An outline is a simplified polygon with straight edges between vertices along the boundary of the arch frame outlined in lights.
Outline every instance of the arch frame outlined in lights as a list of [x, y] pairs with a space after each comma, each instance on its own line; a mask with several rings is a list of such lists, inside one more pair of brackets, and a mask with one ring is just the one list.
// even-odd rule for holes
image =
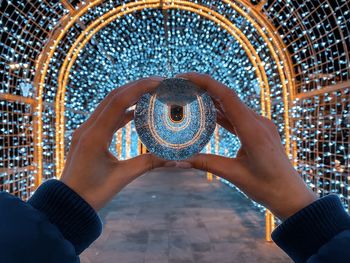
[[[261, 109], [264, 116], [271, 118], [271, 112], [270, 89], [264, 66], [258, 54], [253, 46], [247, 38], [231, 21], [215, 11], [201, 5], [187, 1], [174, 0], [170, 1], [144, 0], [141, 2], [132, 2], [113, 8], [92, 22], [84, 29], [71, 47], [61, 67], [58, 80], [58, 87], [56, 95], [55, 107], [56, 117], [56, 132], [55, 136], [56, 144], [56, 175], [60, 177], [64, 164], [64, 115], [65, 107], [64, 103], [66, 86], [69, 76], [70, 70], [77, 58], [80, 52], [93, 36], [104, 27], [118, 18], [127, 14], [146, 9], [178, 9], [190, 11], [213, 21], [234, 37], [245, 51], [255, 69], [257, 78], [260, 86], [261, 100]], [[264, 40], [268, 47], [270, 53], [277, 66], [282, 88], [283, 95], [285, 131], [286, 142], [285, 146], [287, 154], [292, 154], [290, 146], [290, 132], [289, 105], [293, 100], [294, 92], [293, 73], [289, 57], [284, 54], [286, 50], [281, 39], [273, 31], [273, 27], [266, 18], [259, 14], [259, 10], [251, 5], [246, 1], [242, 1], [242, 4], [246, 6], [250, 12], [259, 21], [260, 25], [246, 12], [240, 7], [233, 2], [228, 0], [223, 0], [223, 2], [229, 5], [250, 22]], [[39, 57], [36, 66], [36, 74], [34, 80], [37, 94], [37, 105], [34, 124], [36, 136], [34, 157], [37, 164], [36, 179], [36, 186], [41, 185], [42, 175], [42, 125], [43, 93], [46, 75], [52, 58], [57, 47], [64, 36], [68, 31], [79, 19], [83, 15], [91, 8], [103, 2], [102, 0], [97, 0], [86, 3], [69, 16], [63, 18], [58, 29], [54, 30], [48, 43]], [[266, 218], [266, 239], [271, 241], [270, 234], [273, 227], [273, 216], [268, 212]], [[269, 35], [267, 36], [264, 31]]]

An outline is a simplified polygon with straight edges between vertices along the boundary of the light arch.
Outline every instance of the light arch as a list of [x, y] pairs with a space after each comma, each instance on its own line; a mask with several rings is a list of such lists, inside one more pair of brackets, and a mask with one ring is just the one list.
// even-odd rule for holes
[[[56, 97], [55, 109], [56, 113], [56, 156], [59, 156], [56, 160], [56, 171], [58, 176], [62, 172], [64, 164], [64, 104], [65, 92], [70, 70], [77, 58], [79, 53], [97, 32], [119, 17], [133, 12], [142, 10], [146, 8], [159, 8], [158, 4], [145, 5], [141, 4], [141, 5], [131, 7], [126, 11], [122, 11], [123, 8], [116, 8], [115, 10], [111, 10], [89, 25], [80, 35], [70, 49], [61, 68], [58, 79], [58, 89]], [[251, 62], [256, 69], [257, 77], [258, 78], [261, 90], [261, 97], [262, 113], [268, 117], [271, 117], [269, 94], [269, 85], [267, 79], [266, 73], [261, 60], [255, 49], [244, 35], [235, 25], [231, 24], [227, 25], [228, 20], [225, 21], [221, 15], [205, 7], [201, 9], [190, 8], [174, 4], [165, 9], [181, 9], [193, 12], [212, 20], [226, 30], [239, 41], [242, 47], [246, 51]], [[203, 11], [211, 12], [211, 16]]]
[[[175, 0], [144, 0], [141, 2], [132, 2], [114, 8], [108, 11], [112, 13], [118, 10], [122, 15], [138, 10], [142, 10], [146, 8], [179, 9], [185, 10], [196, 13], [213, 21], [219, 25], [236, 38], [249, 56], [251, 63], [256, 67], [256, 74], [259, 81], [261, 92], [261, 108], [264, 115], [271, 119], [271, 109], [269, 84], [266, 75], [264, 66], [254, 47], [241, 31], [237, 29], [233, 23], [223, 15], [219, 14], [205, 6], [200, 5], [189, 1]], [[252, 24], [267, 45], [270, 54], [276, 64], [280, 82], [282, 87], [284, 114], [285, 149], [287, 154], [291, 154], [290, 135], [290, 130], [289, 105], [293, 100], [294, 94], [293, 73], [290, 58], [285, 54], [286, 50], [282, 41], [278, 36], [276, 32], [273, 32], [273, 27], [266, 18], [259, 13], [258, 7], [253, 7], [248, 1], [244, 0], [240, 3], [248, 9], [248, 13], [235, 3], [229, 0], [222, 0]], [[67, 32], [87, 10], [103, 2], [102, 0], [95, 0], [82, 5], [69, 16], [63, 18], [61, 22], [62, 26], [53, 31], [50, 40], [37, 60], [34, 83], [37, 93], [37, 113], [35, 116], [35, 129], [36, 134], [35, 151], [35, 160], [37, 164], [36, 179], [36, 186], [41, 185], [42, 175], [42, 127], [43, 91], [45, 84], [45, 79], [51, 59], [60, 42]], [[65, 88], [68, 78], [70, 69], [74, 63], [76, 57], [84, 46], [95, 33], [108, 23], [104, 21], [90, 32], [87, 37], [83, 40], [82, 45], [78, 45], [80, 39], [77, 39], [75, 43], [69, 50], [73, 55], [70, 59], [66, 59], [60, 70], [60, 76], [58, 80], [59, 87], [56, 94], [56, 101], [55, 105], [56, 113], [56, 174], [60, 174], [63, 169], [64, 161], [64, 113], [64, 102]], [[267, 219], [266, 239], [270, 240], [270, 234], [274, 221], [272, 215], [268, 212], [266, 219]], [[97, 21], [101, 22], [101, 16], [86, 28], [93, 28], [93, 24]], [[82, 40], [85, 37], [84, 30], [80, 35]], [[111, 21], [116, 18], [107, 18]]]
[[[232, 1], [228, 0], [221, 0], [237, 11], [241, 15], [245, 17], [258, 31], [268, 45], [270, 52], [273, 56], [277, 65], [281, 81], [283, 93], [283, 98], [285, 110], [284, 115], [286, 138], [286, 152], [290, 155], [289, 123], [288, 106], [291, 101], [293, 101], [294, 93], [293, 73], [290, 58], [284, 54], [286, 49], [282, 41], [273, 30], [273, 26], [269, 22], [259, 11], [260, 5], [255, 7], [245, 0], [239, 3], [243, 4], [260, 24], [254, 21], [252, 17], [240, 7]], [[36, 73], [34, 80], [34, 84], [36, 88], [37, 101], [38, 101], [36, 109], [37, 113], [35, 116], [35, 131], [36, 135], [35, 148], [35, 160], [37, 164], [36, 177], [36, 186], [41, 185], [42, 175], [42, 130], [43, 90], [45, 83], [45, 79], [50, 61], [57, 47], [69, 28], [74, 25], [82, 15], [86, 13], [89, 9], [100, 4], [104, 0], [91, 0], [79, 5], [77, 9], [72, 14], [72, 16], [67, 15], [61, 19], [60, 24], [63, 26], [54, 29], [48, 43], [44, 48], [42, 53], [38, 58], [36, 65]], [[142, 3], [156, 3], [159, 7], [170, 6], [178, 2], [183, 4], [192, 2], [186, 1], [163, 0], [155, 1], [144, 0], [143, 2], [132, 2], [128, 4], [135, 5]], [[278, 49], [276, 54], [274, 48]], [[268, 111], [269, 116], [272, 113]], [[269, 35], [267, 36], [264, 31]], [[282, 60], [282, 66], [280, 62]]]

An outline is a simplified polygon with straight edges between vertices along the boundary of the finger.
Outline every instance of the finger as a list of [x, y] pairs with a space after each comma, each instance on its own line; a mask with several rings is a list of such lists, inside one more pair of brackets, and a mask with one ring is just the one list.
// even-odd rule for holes
[[115, 168], [108, 184], [115, 190], [112, 190], [116, 193], [120, 191], [127, 185], [140, 176], [146, 172], [152, 169], [157, 167], [161, 167], [167, 161], [155, 156], [155, 155], [149, 153], [143, 154], [127, 160], [118, 161], [115, 165]]
[[214, 104], [217, 110], [217, 123], [228, 131], [237, 136], [237, 134], [234, 128], [230, 122], [227, 119], [224, 113], [223, 112], [220, 102], [216, 101], [218, 100], [213, 99]]
[[175, 161], [168, 161], [164, 163], [163, 166], [164, 167], [176, 167], [177, 162]]
[[222, 105], [221, 104], [217, 99], [213, 98], [212, 99], [214, 104], [217, 109], [221, 112], [223, 112]]
[[163, 167], [163, 166], [170, 161], [168, 161], [150, 153], [146, 153], [127, 160], [120, 161], [120, 164], [126, 169], [126, 173], [130, 175], [133, 179], [143, 174], [148, 171], [159, 167]]
[[246, 153], [243, 147], [240, 147], [236, 155], [237, 157], [241, 157], [245, 155], [246, 155]]
[[[127, 111], [124, 115], [124, 118], [120, 126], [120, 128], [124, 127], [126, 125], [132, 120], [134, 119], [134, 110], [129, 110], [131, 111]], [[112, 142], [113, 138], [112, 136], [106, 145], [108, 149], [109, 148]], [[117, 130], [114, 132], [115, 133]]]
[[[217, 99], [213, 98], [212, 99], [214, 104], [217, 110], [219, 110], [224, 116], [224, 111], [222, 106], [220, 102]], [[260, 120], [260, 118], [261, 116], [254, 111], [249, 107], [247, 105], [247, 108], [252, 114], [256, 119]]]
[[163, 166], [164, 167], [174, 167], [184, 169], [193, 168], [191, 163], [182, 161], [170, 161], [166, 162]]
[[244, 178], [246, 174], [246, 170], [243, 165], [239, 159], [231, 158], [226, 157], [212, 154], [198, 154], [182, 162], [189, 163], [191, 164], [193, 168], [209, 172], [219, 176], [235, 184], [241, 185], [241, 183], [245, 180]]
[[[219, 111], [221, 113], [223, 114], [221, 115], [225, 115], [223, 108], [220, 102], [216, 100], [213, 99], [213, 102], [218, 112]], [[247, 108], [251, 113], [257, 120], [260, 120], [261, 115], [258, 115], [257, 113], [247, 106]]]
[[191, 73], [186, 73], [177, 75], [176, 77], [181, 77], [189, 80], [201, 88], [207, 91], [212, 98], [219, 102], [222, 107], [223, 112], [229, 121], [236, 130], [238, 135], [243, 143], [254, 145], [254, 140], [257, 136], [256, 130], [260, 128], [259, 126], [259, 122], [252, 113], [246, 105], [242, 102], [234, 91], [223, 84], [211, 78], [210, 76], [193, 72]]
[[127, 124], [132, 120], [134, 119], [134, 110], [130, 110], [125, 113], [123, 121], [121, 123], [120, 128], [125, 126]]
[[[113, 99], [116, 95], [120, 93], [126, 89], [132, 86], [140, 80], [132, 82], [131, 82], [118, 88], [111, 91], [100, 103], [94, 111], [90, 116], [76, 131], [76, 137], [80, 137], [84, 132], [91, 130], [89, 131], [94, 132], [94, 130], [88, 128], [91, 128], [98, 117], [101, 113]], [[125, 126], [133, 117], [133, 111], [131, 114], [131, 112], [126, 114], [123, 118], [122, 126]], [[71, 160], [71, 156], [74, 152], [74, 151], [71, 144], [70, 150], [69, 150], [65, 166], [64, 170], [65, 169], [70, 165]], [[111, 136], [110, 138], [106, 138], [107, 140], [107, 145], [109, 145], [111, 140]]]
[[218, 111], [217, 114], [217, 123], [228, 131], [237, 136], [236, 132], [234, 128], [231, 124], [222, 113]]
[[88, 129], [88, 127], [92, 126], [92, 125], [100, 114], [110, 102], [116, 94], [120, 93], [121, 92], [125, 89], [133, 85], [136, 82], [131, 82], [127, 84], [113, 90], [109, 92], [107, 96], [103, 99], [90, 116], [79, 128], [84, 129]]
[[[85, 122], [78, 127], [75, 131], [75, 136], [78, 137], [80, 136], [90, 128], [98, 116], [108, 104], [115, 94], [119, 93], [120, 92], [125, 88], [130, 85], [132, 85], [132, 83], [130, 83], [123, 86], [113, 90], [104, 98]], [[66, 170], [69, 165], [70, 165], [72, 156], [74, 152], [73, 146], [73, 141], [72, 139], [72, 143], [70, 146], [65, 165], [64, 170]]]
[[155, 89], [163, 78], [159, 77], [151, 77], [153, 78], [142, 79], [133, 83], [133, 84], [127, 87], [120, 92], [115, 95], [104, 109], [99, 115], [94, 124], [94, 134], [99, 138], [108, 140], [120, 126], [123, 122], [124, 117], [124, 113], [128, 107], [137, 102], [142, 95], [146, 93], [150, 92]]

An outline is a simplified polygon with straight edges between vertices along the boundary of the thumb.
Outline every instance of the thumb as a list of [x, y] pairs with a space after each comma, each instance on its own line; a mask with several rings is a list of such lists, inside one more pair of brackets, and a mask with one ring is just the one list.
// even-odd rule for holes
[[188, 159], [181, 162], [186, 163], [191, 165], [191, 167], [201, 170], [209, 172], [221, 177], [234, 183], [240, 180], [244, 176], [245, 172], [244, 166], [239, 159], [226, 157], [212, 154], [198, 154]]
[[154, 168], [162, 166], [166, 161], [152, 154], [146, 153], [148, 154], [144, 154], [125, 160], [118, 160], [117, 164], [113, 172], [112, 180], [113, 192], [116, 193], [118, 192], [134, 180], [146, 172]]
[[128, 174], [132, 175], [132, 177], [137, 177], [146, 172], [155, 168], [164, 166], [168, 161], [150, 153], [146, 153], [146, 154], [139, 155], [130, 159], [121, 161], [126, 169]]

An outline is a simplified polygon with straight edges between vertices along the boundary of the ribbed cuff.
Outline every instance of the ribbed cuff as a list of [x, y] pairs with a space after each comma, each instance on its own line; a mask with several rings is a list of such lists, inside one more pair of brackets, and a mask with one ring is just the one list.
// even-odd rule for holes
[[52, 179], [45, 182], [36, 190], [33, 196], [29, 199], [28, 203], [38, 210], [45, 214], [51, 222], [57, 226], [65, 238], [71, 242], [74, 246], [77, 254], [79, 254], [95, 240], [98, 238], [102, 230], [102, 224], [100, 218], [92, 207], [75, 192], [70, 188], [60, 181]]
[[298, 212], [289, 218], [279, 226], [276, 229], [272, 234], [272, 238], [276, 244], [280, 247], [296, 262], [305, 262], [310, 257], [317, 252], [319, 248], [331, 240], [336, 235], [344, 230], [348, 230], [350, 227], [350, 218], [343, 207], [337, 195], [329, 195], [316, 201]]

